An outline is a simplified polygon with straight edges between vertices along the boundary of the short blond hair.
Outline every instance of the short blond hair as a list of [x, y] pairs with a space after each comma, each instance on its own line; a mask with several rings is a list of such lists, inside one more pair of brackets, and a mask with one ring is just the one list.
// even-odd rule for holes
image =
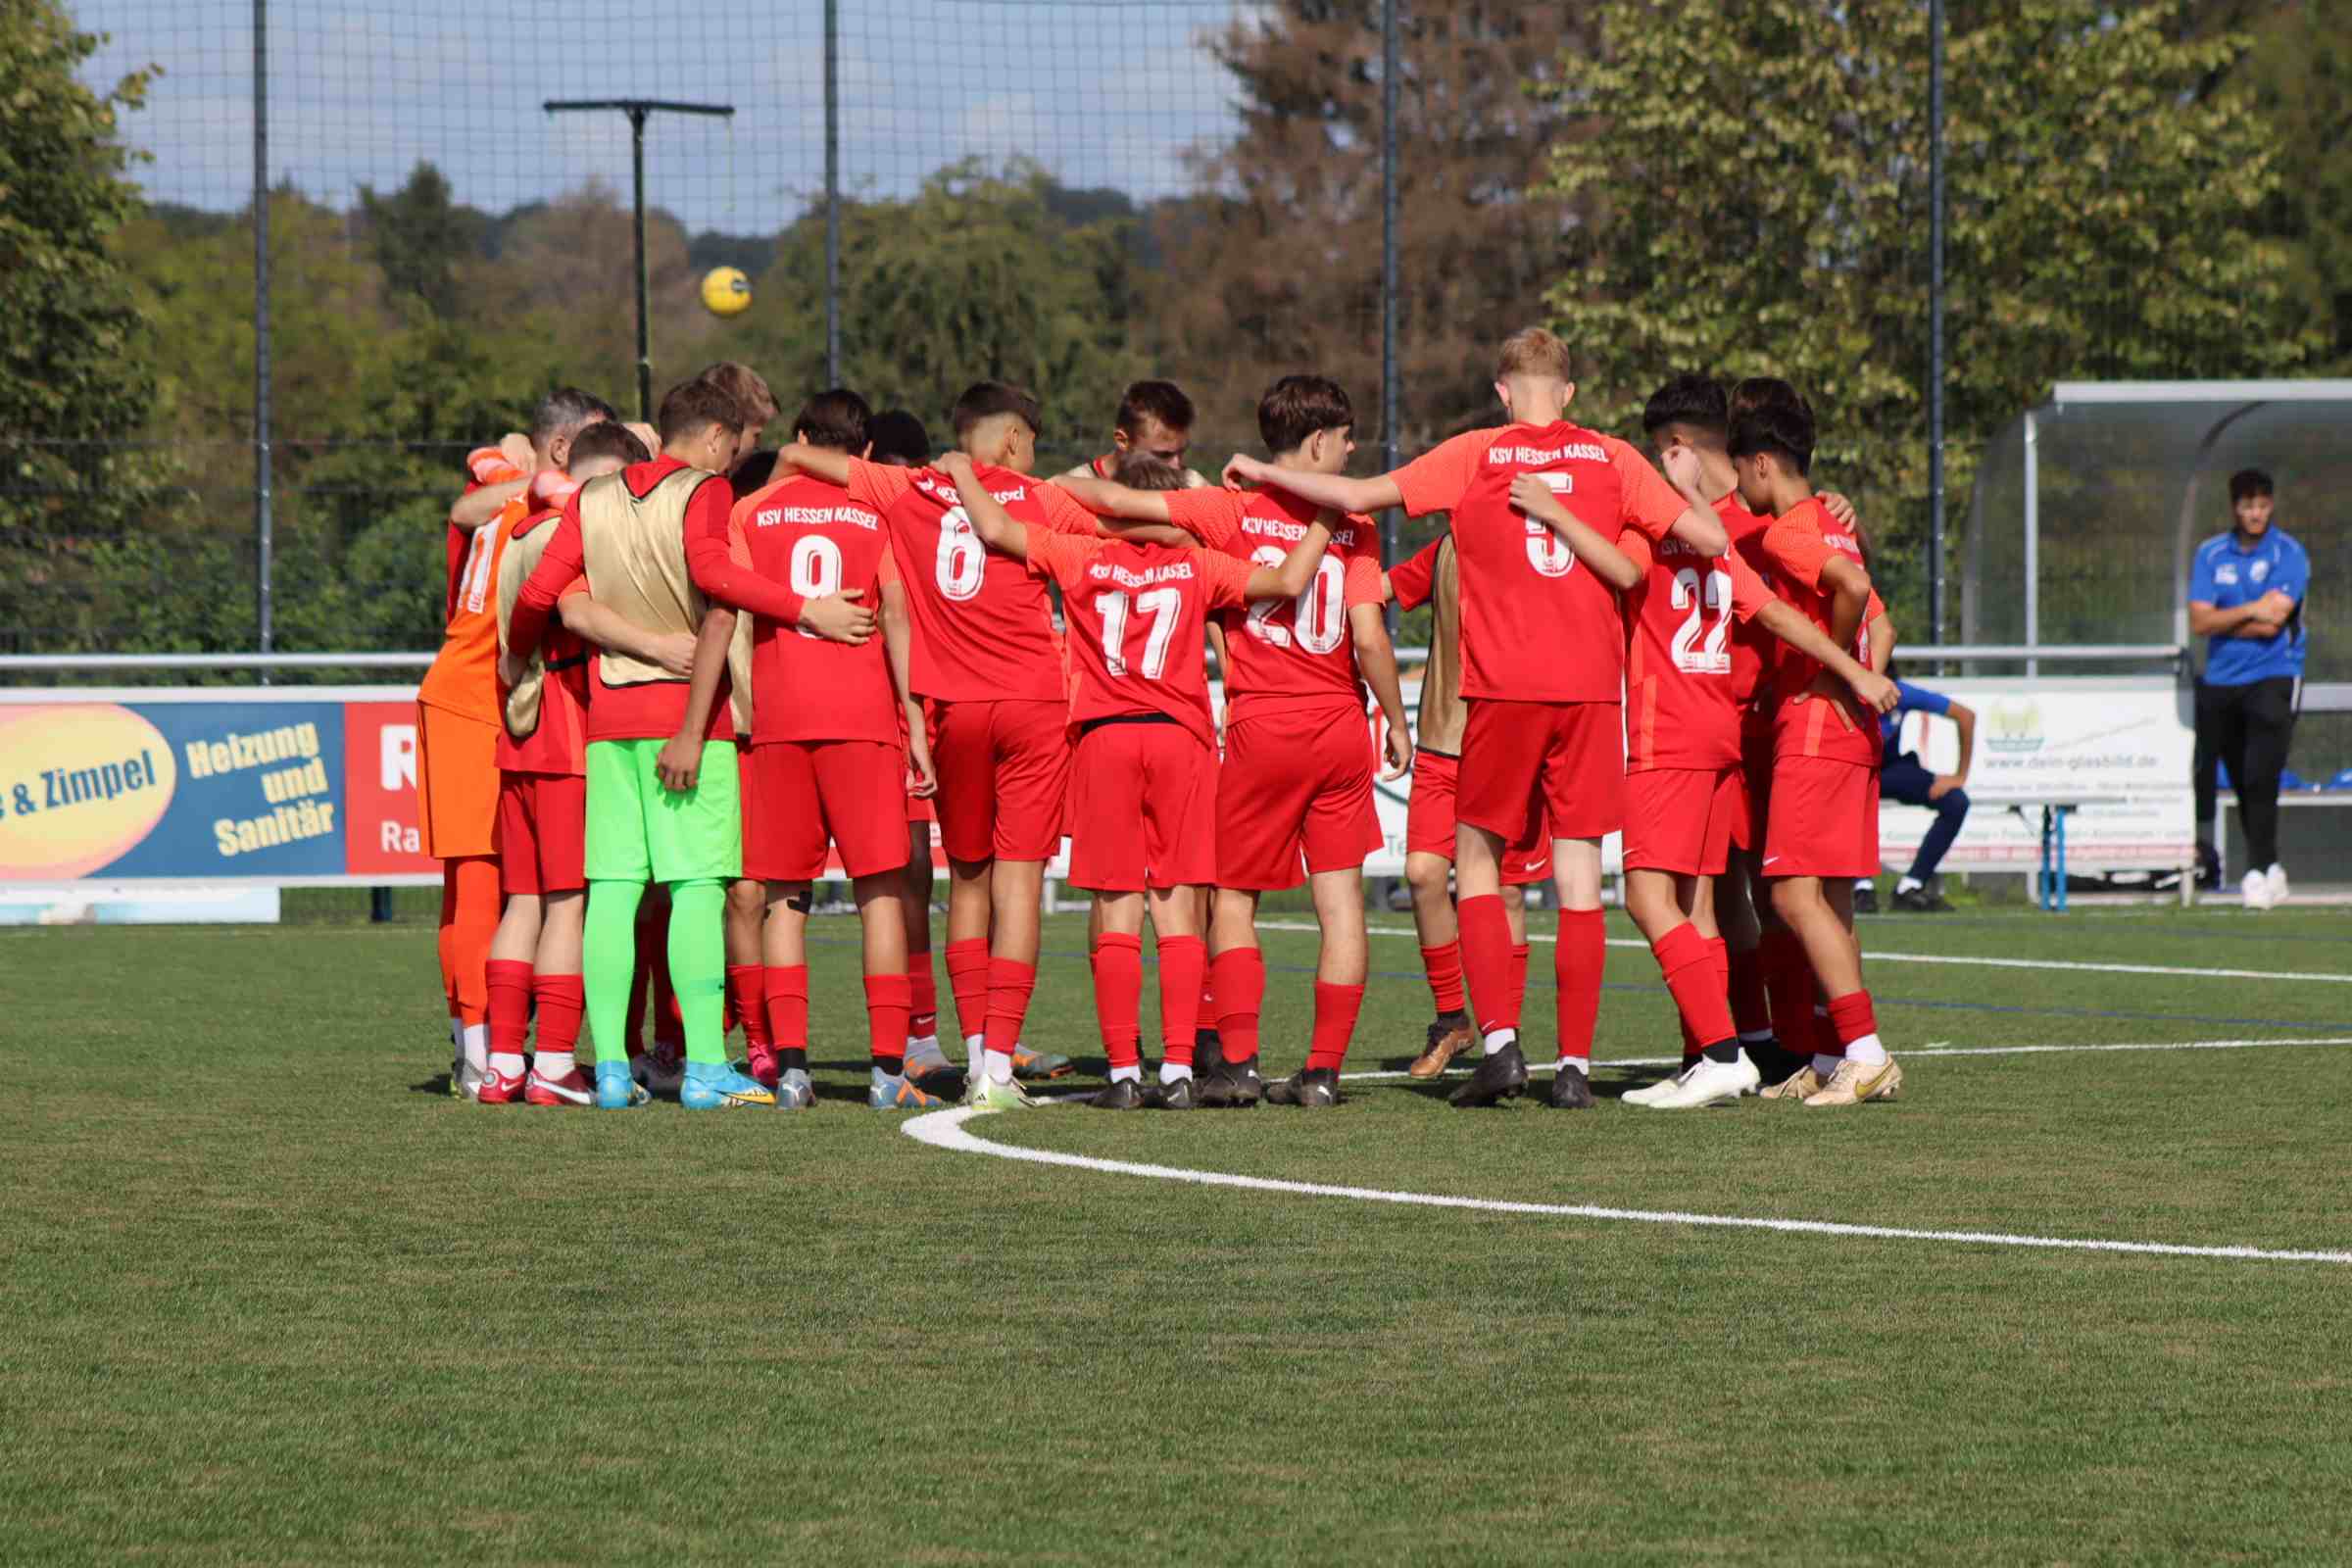
[[735, 401], [742, 413], [747, 428], [763, 426], [779, 417], [780, 410], [767, 383], [755, 369], [736, 362], [719, 362], [705, 368], [695, 377], [696, 381], [718, 388]]
[[1499, 354], [1496, 380], [1527, 374], [1551, 375], [1564, 382], [1571, 380], [1569, 351], [1564, 342], [1549, 330], [1540, 326], [1531, 326], [1514, 333], [1503, 342]]

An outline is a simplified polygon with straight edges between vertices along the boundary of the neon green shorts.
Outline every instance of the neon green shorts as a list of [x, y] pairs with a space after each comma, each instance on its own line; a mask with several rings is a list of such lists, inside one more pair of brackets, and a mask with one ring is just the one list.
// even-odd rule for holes
[[664, 788], [655, 770], [664, 740], [593, 741], [586, 747], [586, 833], [584, 869], [587, 880], [673, 883], [709, 879], [733, 880], [741, 875], [742, 853], [737, 750], [731, 741], [706, 742], [695, 789], [681, 794]]

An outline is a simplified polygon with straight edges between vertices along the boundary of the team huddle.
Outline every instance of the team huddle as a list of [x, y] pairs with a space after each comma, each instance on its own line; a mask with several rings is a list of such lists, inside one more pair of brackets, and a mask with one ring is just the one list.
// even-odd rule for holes
[[[810, 1105], [808, 915], [835, 857], [860, 920], [872, 1107], [906, 1109], [1030, 1104], [1024, 1082], [1067, 1074], [1070, 1061], [1025, 1048], [1047, 865], [1068, 842], [1068, 882], [1092, 895], [1089, 948], [1109, 1109], [1335, 1105], [1368, 977], [1362, 865], [1382, 846], [1373, 784], [1412, 771], [1406, 868], [1435, 1014], [1412, 1075], [1432, 1079], [1475, 1052], [1452, 1102], [1475, 1106], [1520, 1096], [1532, 1081], [1520, 1019], [1530, 955], [1521, 890], [1548, 876], [1557, 890], [1555, 1107], [1586, 1107], [1604, 958], [1601, 838], [1623, 829], [1624, 899], [1663, 971], [1686, 1039], [1683, 1070], [1625, 1099], [1656, 1108], [1700, 1107], [1755, 1092], [1822, 1107], [1893, 1098], [1902, 1076], [1879, 1038], [1852, 930], [1853, 879], [1876, 872], [1880, 737], [1893, 639], [1842, 501], [1812, 492], [1813, 414], [1787, 382], [1676, 377], [1645, 408], [1650, 457], [1566, 418], [1574, 390], [1561, 341], [1534, 328], [1503, 343], [1494, 384], [1504, 416], [1378, 478], [1348, 478], [1353, 407], [1327, 377], [1285, 375], [1258, 404], [1263, 458], [1235, 456], [1216, 486], [1183, 466], [1194, 410], [1169, 382], [1136, 382], [1118, 410], [1112, 453], [1050, 481], [1033, 474], [1043, 413], [1022, 388], [983, 381], [956, 402], [951, 450], [935, 456], [919, 420], [836, 388], [809, 398], [778, 451], [758, 444], [780, 411], [755, 372], [723, 364], [668, 391], [649, 431], [576, 390], [545, 399], [527, 435], [476, 453], [451, 521], [448, 639], [420, 690], [419, 796], [427, 849], [446, 860], [441, 951], [459, 1095], [483, 1102], [625, 1108], [671, 1092], [688, 1107]], [[1306, 1066], [1260, 1081], [1260, 897], [1305, 883], [1322, 932]], [[942, 1050], [930, 933], [933, 818], [948, 879], [945, 960], [962, 1059]], [[1417, 724], [1407, 722], [1388, 605], [1432, 611]], [[1385, 567], [1373, 512], [1447, 514], [1447, 531], [1408, 561]], [[1160, 1061], [1145, 1061], [1141, 992], [1147, 917], [1158, 961]], [[574, 1055], [585, 1014], [594, 1072]], [[1227, 701], [1210, 705], [1210, 652]]]

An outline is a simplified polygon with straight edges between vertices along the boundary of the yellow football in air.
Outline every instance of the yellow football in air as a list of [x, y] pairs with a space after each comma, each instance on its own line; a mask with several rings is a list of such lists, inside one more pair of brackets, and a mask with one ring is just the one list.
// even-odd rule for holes
[[736, 316], [748, 309], [752, 300], [750, 280], [742, 270], [731, 267], [719, 267], [707, 273], [701, 284], [701, 297], [707, 308], [715, 315], [724, 318]]

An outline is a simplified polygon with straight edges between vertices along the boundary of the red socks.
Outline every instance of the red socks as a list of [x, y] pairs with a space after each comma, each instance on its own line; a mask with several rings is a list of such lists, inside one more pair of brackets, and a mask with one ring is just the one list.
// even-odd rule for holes
[[1458, 940], [1439, 947], [1424, 947], [1420, 950], [1436, 1011], [1441, 1014], [1465, 1010], [1466, 1004], [1461, 946]]
[[1601, 909], [1560, 910], [1555, 968], [1558, 990], [1556, 1009], [1561, 1056], [1590, 1060], [1596, 1022], [1605, 959], [1605, 924]]
[[1694, 925], [1687, 921], [1674, 927], [1653, 945], [1653, 952], [1685, 1026], [1686, 1053], [1733, 1038], [1735, 1031], [1722, 977], [1715, 964], [1718, 944], [1700, 936]]
[[864, 986], [869, 1024], [869, 1053], [877, 1062], [898, 1063], [896, 1070], [902, 1071], [911, 1004], [909, 976], [903, 973], [864, 976]]
[[1313, 1028], [1306, 1066], [1308, 1070], [1338, 1070], [1344, 1062], [1366, 992], [1363, 985], [1340, 985], [1318, 981], [1315, 986], [1315, 1004]]
[[1532, 945], [1522, 942], [1513, 945], [1511, 949], [1512, 974], [1512, 1012], [1515, 1017], [1524, 1017], [1524, 1005]]
[[779, 1050], [806, 1051], [808, 1042], [809, 983], [808, 968], [804, 964], [791, 966], [768, 966], [763, 973], [763, 995], [769, 1022], [771, 1046]]
[[[1011, 1054], [1019, 1041], [1036, 977], [1035, 965], [1011, 959], [992, 957], [988, 960], [985, 1050]], [[1198, 985], [1198, 974], [1194, 975], [1193, 984]]]
[[1194, 1059], [1200, 999], [1208, 965], [1205, 941], [1199, 936], [1159, 937], [1156, 943], [1159, 971], [1163, 1048], [1167, 1060], [1189, 1066]]
[[1764, 968], [1760, 949], [1746, 952], [1728, 954], [1728, 994], [1736, 1028], [1743, 1038], [1764, 1036], [1772, 1030], [1772, 1018], [1766, 992]]
[[537, 1014], [537, 1052], [563, 1055], [575, 1051], [585, 1006], [584, 981], [579, 974], [558, 975], [536, 974], [531, 987]]
[[487, 960], [485, 964], [488, 1039], [491, 1054], [522, 1054], [528, 1030], [535, 975], [531, 963], [514, 960]]
[[771, 1042], [765, 1003], [764, 969], [758, 964], [741, 965], [729, 964], [726, 969], [727, 996], [732, 1009], [743, 1024], [747, 1048], [767, 1048]]
[[1457, 908], [1461, 951], [1475, 1024], [1482, 1035], [1518, 1027], [1519, 1015], [1511, 976], [1511, 944], [1507, 914], [1499, 893], [1460, 899]]
[[1141, 968], [1141, 945], [1139, 936], [1107, 932], [1098, 940], [1092, 961], [1100, 1032], [1108, 1061], [1113, 1068], [1135, 1066], [1139, 1061]]
[[907, 1026], [908, 1039], [933, 1037], [937, 1031], [937, 990], [931, 951], [927, 948], [910, 952], [908, 956], [909, 1003], [910, 1014]]
[[1807, 1053], [1813, 1046], [1812, 1010], [1815, 981], [1801, 942], [1794, 933], [1784, 927], [1765, 931], [1756, 955], [1768, 993], [1771, 1023], [1780, 1045], [1792, 1052]]
[[1831, 1031], [1840, 1048], [1877, 1032], [1873, 1003], [1869, 991], [1863, 990], [1831, 1000], [1827, 1011]]
[[1262, 952], [1255, 947], [1238, 948], [1219, 954], [1211, 960], [1212, 988], [1217, 999], [1216, 1019], [1224, 1060], [1241, 1063], [1259, 1053], [1261, 1011], [1266, 982]]
[[961, 1038], [985, 1034], [988, 1002], [990, 958], [986, 939], [969, 939], [950, 943], [945, 950], [945, 960]]

